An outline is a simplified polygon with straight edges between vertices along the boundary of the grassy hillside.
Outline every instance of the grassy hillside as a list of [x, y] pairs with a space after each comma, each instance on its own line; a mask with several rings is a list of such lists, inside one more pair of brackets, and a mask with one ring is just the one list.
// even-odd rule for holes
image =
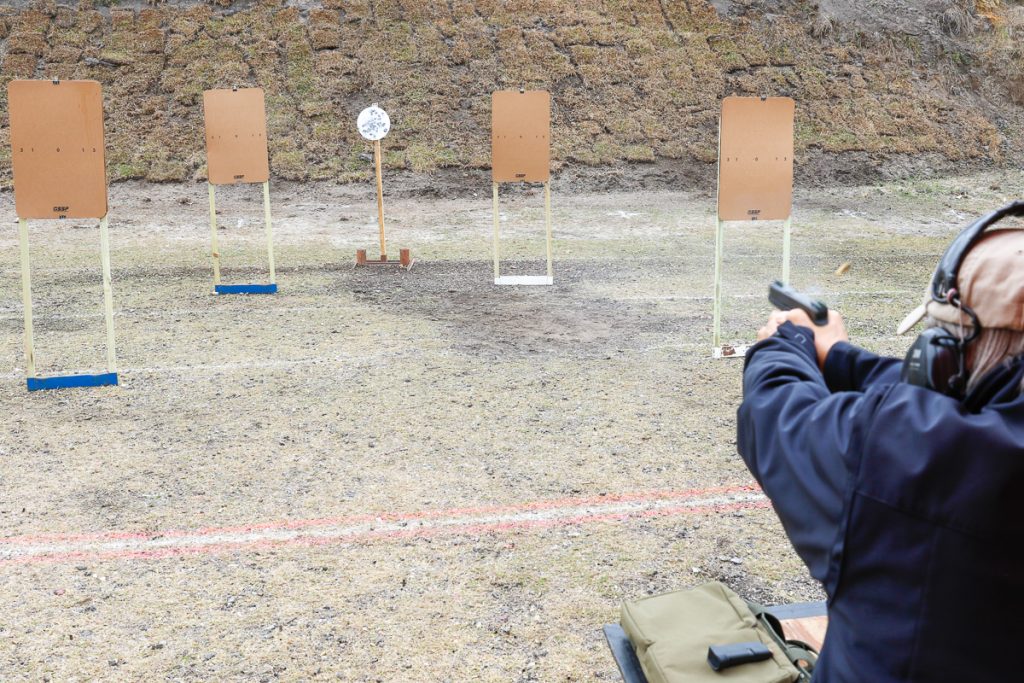
[[[1024, 60], [1020, 48], [1024, 7], [995, 0], [934, 2], [901, 18], [898, 13], [860, 16], [855, 2], [655, 0], [324, 0], [320, 2], [177, 2], [155, 5], [84, 0], [71, 7], [45, 0], [0, 8], [0, 71], [4, 83], [13, 78], [91, 78], [104, 83], [110, 178], [182, 181], [204, 176], [201, 94], [205, 88], [258, 85], [266, 88], [272, 172], [278, 178], [355, 180], [367, 176], [367, 147], [353, 128], [356, 112], [376, 100], [389, 111], [395, 124], [386, 145], [386, 167], [427, 173], [439, 168], [481, 169], [489, 166], [489, 95], [494, 88], [549, 88], [554, 100], [553, 157], [557, 169], [658, 163], [708, 174], [716, 156], [718, 99], [730, 93], [788, 95], [797, 99], [797, 166], [807, 181], [897, 173], [1021, 160], [1024, 93]], [[0, 95], [0, 185], [11, 183], [5, 92]]]

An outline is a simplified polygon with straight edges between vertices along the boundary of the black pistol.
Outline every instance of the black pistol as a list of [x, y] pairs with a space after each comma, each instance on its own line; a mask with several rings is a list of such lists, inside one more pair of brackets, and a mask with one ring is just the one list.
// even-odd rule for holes
[[828, 321], [828, 307], [824, 302], [812, 299], [808, 296], [779, 281], [774, 281], [769, 288], [769, 302], [778, 309], [783, 311], [797, 309], [803, 310], [811, 319], [816, 326], [825, 326]]

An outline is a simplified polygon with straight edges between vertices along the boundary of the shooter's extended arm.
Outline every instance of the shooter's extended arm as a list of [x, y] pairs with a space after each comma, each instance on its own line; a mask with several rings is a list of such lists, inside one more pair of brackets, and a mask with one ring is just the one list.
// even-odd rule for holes
[[808, 314], [815, 325], [820, 326], [826, 325], [828, 321], [828, 307], [821, 301], [812, 299], [808, 296], [779, 281], [775, 281], [769, 286], [769, 302], [781, 311], [791, 310], [799, 308]]

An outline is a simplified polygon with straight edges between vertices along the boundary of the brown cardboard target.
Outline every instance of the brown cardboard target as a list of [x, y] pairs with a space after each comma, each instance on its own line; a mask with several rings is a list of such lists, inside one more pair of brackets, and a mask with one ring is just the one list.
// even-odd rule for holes
[[787, 97], [728, 97], [723, 100], [720, 132], [718, 217], [724, 221], [757, 220], [784, 220], [791, 216], [793, 177], [793, 159], [794, 101]]
[[492, 182], [548, 182], [550, 175], [550, 94], [546, 91], [495, 91], [492, 96]]
[[203, 101], [209, 182], [213, 184], [260, 183], [269, 181], [269, 170], [264, 93], [261, 88], [207, 90], [203, 93]]
[[107, 213], [107, 194], [104, 149], [103, 108], [100, 82], [93, 81], [63, 81], [15, 80], [8, 83], [8, 101], [16, 214], [25, 219], [80, 218], [103, 218]]

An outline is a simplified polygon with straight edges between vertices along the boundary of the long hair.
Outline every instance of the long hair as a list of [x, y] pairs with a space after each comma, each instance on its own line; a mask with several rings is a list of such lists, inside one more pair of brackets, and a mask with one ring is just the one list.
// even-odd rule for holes
[[[983, 328], [978, 338], [968, 345], [967, 361], [968, 375], [967, 392], [971, 391], [982, 378], [991, 370], [1017, 356], [1024, 355], [1024, 332], [1012, 330]], [[930, 327], [940, 326], [957, 337], [961, 332], [959, 326], [928, 317], [926, 325]], [[1024, 393], [1024, 378], [1018, 390]]]

